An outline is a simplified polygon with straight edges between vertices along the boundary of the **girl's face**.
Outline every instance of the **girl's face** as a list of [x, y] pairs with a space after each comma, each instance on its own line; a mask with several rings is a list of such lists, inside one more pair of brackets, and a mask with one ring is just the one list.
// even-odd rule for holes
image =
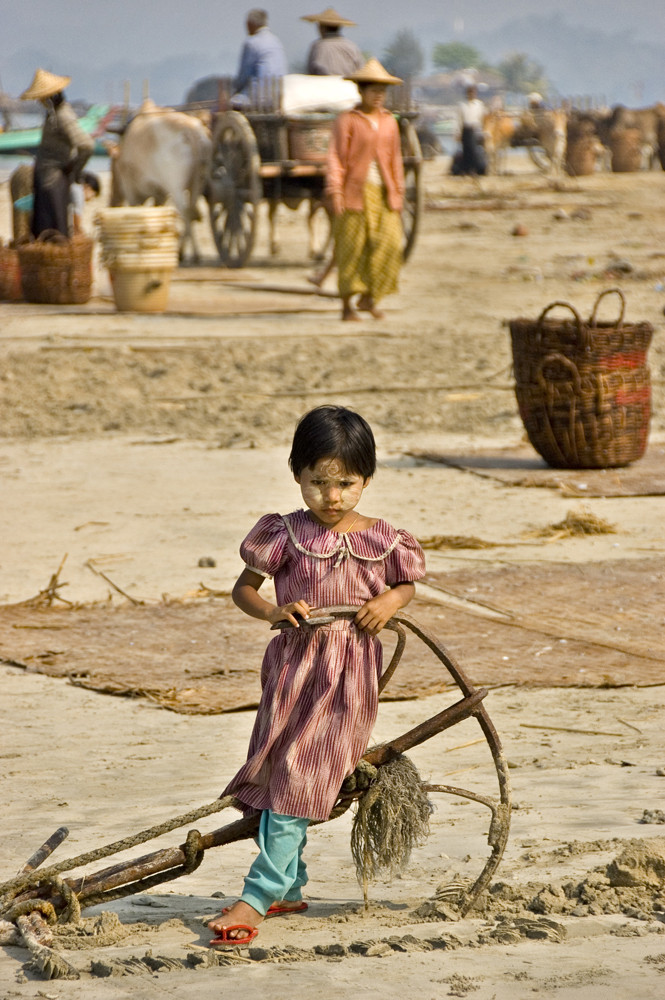
[[384, 106], [387, 88], [387, 84], [368, 84], [362, 87], [361, 94], [361, 104], [362, 110], [369, 114], [372, 111], [380, 109]]
[[300, 486], [303, 500], [318, 522], [330, 529], [340, 523], [345, 516], [356, 507], [369, 480], [356, 473], [349, 473], [338, 459], [331, 457], [319, 459], [313, 467], [306, 467], [295, 478]]

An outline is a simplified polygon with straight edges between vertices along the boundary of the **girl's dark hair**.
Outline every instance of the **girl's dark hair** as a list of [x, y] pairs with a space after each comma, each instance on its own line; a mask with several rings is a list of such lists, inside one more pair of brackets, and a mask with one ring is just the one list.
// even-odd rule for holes
[[312, 468], [320, 459], [334, 457], [341, 461], [348, 472], [360, 475], [365, 479], [373, 477], [376, 467], [376, 449], [374, 437], [370, 426], [359, 414], [344, 407], [332, 405], [321, 405], [303, 415], [296, 428], [288, 464], [296, 477], [307, 467]]

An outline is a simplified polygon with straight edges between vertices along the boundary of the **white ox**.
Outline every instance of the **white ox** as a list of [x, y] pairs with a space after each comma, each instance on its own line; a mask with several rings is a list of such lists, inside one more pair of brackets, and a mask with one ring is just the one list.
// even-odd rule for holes
[[112, 173], [111, 206], [138, 206], [152, 199], [155, 205], [164, 205], [170, 198], [182, 218], [184, 225], [180, 243], [180, 256], [182, 260], [187, 240], [191, 242], [193, 260], [198, 261], [200, 256], [192, 224], [198, 218], [197, 203], [205, 188], [210, 168], [212, 145], [209, 132], [199, 119], [175, 110], [159, 108], [148, 99], [143, 104], [124, 132], [118, 145], [110, 149]]

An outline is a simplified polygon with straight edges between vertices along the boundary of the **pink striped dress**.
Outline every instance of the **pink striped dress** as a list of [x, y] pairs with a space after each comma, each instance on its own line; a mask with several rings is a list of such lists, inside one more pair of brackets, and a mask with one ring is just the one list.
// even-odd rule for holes
[[[362, 632], [346, 619], [310, 630], [288, 629], [275, 636], [267, 647], [262, 666], [262, 694], [245, 764], [222, 793], [235, 795], [250, 811], [269, 809], [277, 813], [314, 820], [327, 820], [344, 778], [350, 774], [366, 750], [378, 709], [378, 680], [382, 667], [382, 647], [379, 639]], [[414, 536], [381, 520], [363, 531], [341, 534], [315, 523], [304, 509], [285, 516], [274, 514], [263, 516], [242, 543], [240, 552], [249, 570], [274, 578], [277, 600], [280, 606], [303, 598], [313, 608], [337, 605], [360, 605], [396, 583], [419, 580], [424, 574], [424, 554]]]

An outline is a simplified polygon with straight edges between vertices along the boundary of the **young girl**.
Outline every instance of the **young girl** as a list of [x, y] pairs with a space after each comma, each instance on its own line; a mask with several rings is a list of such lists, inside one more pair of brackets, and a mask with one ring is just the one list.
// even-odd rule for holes
[[[339, 406], [320, 406], [304, 416], [296, 428], [289, 463], [307, 508], [286, 515], [270, 514], [260, 518], [239, 549], [246, 565], [233, 590], [233, 600], [246, 614], [272, 624], [285, 620], [295, 627], [280, 632], [268, 646], [262, 666], [262, 695], [245, 764], [222, 793], [235, 795], [249, 813], [261, 812], [257, 841], [260, 851], [246, 878], [241, 899], [208, 924], [216, 935], [214, 946], [237, 946], [251, 942], [263, 917], [307, 909], [300, 891], [308, 880], [302, 856], [309, 821], [327, 820], [343, 783], [366, 751], [378, 709], [378, 682], [382, 666], [382, 646], [377, 636], [388, 620], [414, 597], [414, 581], [424, 576], [424, 553], [412, 535], [355, 510], [376, 469], [375, 444], [370, 426], [358, 414]], [[309, 628], [300, 626], [319, 608], [340, 604], [358, 606], [355, 617]], [[258, 592], [266, 576], [274, 578], [277, 606], [263, 599]]]

